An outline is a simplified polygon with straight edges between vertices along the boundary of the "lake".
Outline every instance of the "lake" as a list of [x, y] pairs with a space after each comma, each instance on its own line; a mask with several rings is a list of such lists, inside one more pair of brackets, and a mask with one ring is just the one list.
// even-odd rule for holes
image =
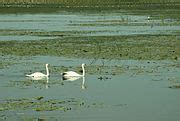
[[[180, 88], [180, 68], [179, 50], [180, 46], [179, 39], [179, 33], [180, 27], [178, 9], [158, 10], [104, 10], [100, 11], [92, 10], [79, 11], [57, 10], [52, 12], [21, 11], [17, 11], [4, 13], [0, 13], [0, 42], [4, 44], [0, 44], [0, 120], [4, 121], [9, 120], [62, 120], [66, 121], [79, 120], [79, 121], [90, 120], [106, 121], [113, 120], [139, 121], [141, 120], [150, 121], [154, 120], [163, 121], [170, 121], [168, 120], [178, 121], [180, 112], [179, 103], [180, 98], [179, 94]], [[140, 45], [144, 42], [149, 43], [151, 48], [159, 46], [158, 40], [161, 43], [172, 57], [164, 57], [165, 53], [162, 59], [161, 54], [156, 58], [149, 59], [150, 56], [156, 56], [149, 52], [143, 56], [147, 56], [148, 58], [144, 57], [138, 59], [131, 55], [126, 58], [124, 53], [119, 57], [109, 55], [117, 53], [113, 48], [116, 48], [113, 39], [107, 40], [107, 43], [103, 43], [104, 39], [120, 36], [125, 37], [124, 39], [117, 39], [116, 42], [119, 42], [122, 48], [128, 44], [128, 48], [135, 47], [134, 43]], [[86, 73], [85, 78], [79, 78], [75, 80], [63, 80], [61, 73], [68, 70], [73, 70], [81, 73], [81, 63], [86, 63], [85, 69]], [[50, 76], [48, 79], [38, 80], [29, 79], [24, 75], [39, 71], [45, 73], [45, 63], [49, 63]], [[81, 44], [73, 50], [85, 47], [93, 47], [97, 45], [90, 45], [96, 42], [100, 38], [102, 43], [98, 43], [100, 54], [98, 55], [92, 50], [88, 50], [77, 51], [78, 55], [70, 51], [71, 47], [78, 46], [75, 44]], [[31, 54], [27, 51], [25, 56], [16, 51], [16, 47], [25, 51], [32, 46], [32, 52], [34, 47], [39, 48], [39, 52]], [[57, 51], [64, 51], [56, 56], [56, 53], [49, 48], [56, 48], [55, 41], [70, 48], [57, 48]], [[172, 39], [171, 45], [161, 42]], [[111, 52], [103, 51], [111, 45], [112, 46]], [[44, 51], [43, 45], [48, 48], [50, 52]], [[137, 36], [144, 37], [148, 37], [137, 40]], [[156, 41], [150, 38], [161, 38]], [[15, 44], [23, 44], [20, 46], [12, 46]], [[158, 52], [163, 54], [163, 51], [157, 50]], [[29, 46], [22, 46], [28, 43]], [[106, 56], [105, 53], [111, 53]], [[165, 39], [163, 41], [162, 35]], [[125, 41], [125, 38], [129, 38]], [[46, 52], [43, 54], [40, 52]], [[9, 52], [14, 51], [15, 53]]]

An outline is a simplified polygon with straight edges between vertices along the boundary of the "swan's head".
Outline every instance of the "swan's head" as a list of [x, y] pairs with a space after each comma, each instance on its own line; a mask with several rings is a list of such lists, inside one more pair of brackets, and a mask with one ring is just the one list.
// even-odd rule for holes
[[50, 64], [46, 64], [46, 68], [48, 65]]
[[83, 68], [86, 64], [82, 63]]

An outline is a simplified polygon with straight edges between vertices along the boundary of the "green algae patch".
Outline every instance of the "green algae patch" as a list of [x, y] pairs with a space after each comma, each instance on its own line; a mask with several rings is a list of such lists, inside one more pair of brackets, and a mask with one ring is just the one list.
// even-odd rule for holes
[[[90, 102], [84, 101], [82, 98], [81, 100], [73, 98], [65, 99], [61, 100], [57, 99], [46, 99], [45, 97], [39, 96], [40, 97], [28, 98], [24, 98], [12, 99], [0, 100], [0, 112], [9, 111], [18, 111], [22, 110], [27, 111], [35, 111], [39, 112], [46, 111], [61, 111], [66, 112], [72, 110], [76, 110], [86, 108], [93, 108], [91, 109], [98, 108], [106, 108], [110, 106], [111, 105], [105, 105], [104, 103], [100, 102]], [[38, 99], [41, 98], [40, 100]]]
[[72, 99], [63, 100], [49, 99], [50, 100], [43, 98], [45, 97], [39, 96], [41, 97], [29, 98], [12, 99], [2, 100], [0, 100], [0, 111], [13, 110], [11, 111], [16, 110], [26, 110], [43, 111], [53, 111], [55, 110], [66, 111], [71, 109], [71, 105], [79, 105], [79, 101], [76, 101], [76, 100], [72, 98]]
[[177, 36], [169, 35], [164, 36], [162, 35], [157, 36], [155, 35], [140, 35], [138, 36], [101, 36], [79, 37], [68, 37], [60, 39], [49, 40], [37, 41], [0, 41], [0, 54], [5, 55], [31, 56], [43, 55], [45, 56], [49, 55], [50, 56], [77, 57], [93, 59], [121, 59], [144, 60], [178, 60], [180, 56], [180, 42], [178, 37]]
[[47, 80], [46, 79], [40, 80], [36, 80], [29, 79], [25, 80], [21, 80], [15, 81], [17, 80], [11, 81], [5, 86], [8, 87], [17, 87], [21, 89], [24, 89], [33, 88], [31, 87], [40, 89], [47, 88], [48, 88], [53, 85], [63, 86], [64, 84], [62, 81], [58, 80], [51, 80], [53, 79]]

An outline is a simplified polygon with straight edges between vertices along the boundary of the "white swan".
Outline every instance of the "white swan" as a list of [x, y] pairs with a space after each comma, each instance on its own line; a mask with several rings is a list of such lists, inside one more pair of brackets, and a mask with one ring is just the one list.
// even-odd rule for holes
[[46, 66], [46, 74], [44, 74], [40, 72], [36, 72], [32, 74], [28, 75], [25, 76], [35, 78], [39, 79], [37, 78], [41, 79], [39, 78], [49, 77], [49, 75], [48, 64], [44, 65]]
[[62, 72], [64, 73], [60, 74], [64, 77], [84, 77], [85, 75], [85, 69], [84, 68], [85, 64], [83, 62], [82, 66], [83, 74], [82, 75], [77, 73], [73, 71]]

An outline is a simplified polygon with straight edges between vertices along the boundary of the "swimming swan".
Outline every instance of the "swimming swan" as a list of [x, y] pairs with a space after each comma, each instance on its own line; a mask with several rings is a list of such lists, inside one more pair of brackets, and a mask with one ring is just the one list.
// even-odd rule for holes
[[49, 75], [48, 64], [44, 65], [46, 66], [46, 72], [48, 73], [44, 74], [40, 72], [36, 72], [32, 74], [28, 75], [25, 76], [29, 77], [38, 78], [49, 77]]
[[64, 77], [84, 77], [85, 75], [85, 69], [84, 68], [85, 64], [83, 62], [82, 66], [83, 74], [82, 75], [77, 73], [73, 71], [62, 72], [64, 73], [60, 74]]

